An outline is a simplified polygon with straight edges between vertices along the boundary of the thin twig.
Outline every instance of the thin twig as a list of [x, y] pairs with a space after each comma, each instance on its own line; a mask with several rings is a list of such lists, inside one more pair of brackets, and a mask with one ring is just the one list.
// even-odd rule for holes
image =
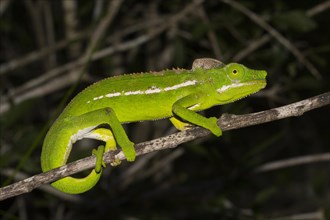
[[[22, 57], [12, 60], [7, 63], [0, 65], [0, 75], [6, 73], [15, 69], [21, 67], [30, 63], [44, 57], [49, 54], [53, 53], [57, 50], [63, 49], [68, 45], [73, 42], [84, 38], [90, 35], [91, 30], [87, 30], [76, 34], [53, 45], [54, 46], [44, 48], [40, 50], [32, 52]], [[91, 43], [89, 44], [89, 48], [87, 51], [95, 47], [96, 43], [95, 44], [96, 40], [104, 34], [97, 30], [105, 31], [106, 25], [108, 25], [115, 15], [114, 12], [117, 12], [122, 1], [113, 1], [113, 3], [109, 5], [107, 16], [101, 22], [98, 27], [94, 30]], [[34, 83], [32, 86], [36, 84]]]
[[271, 218], [271, 217], [266, 219], [273, 220], [325, 220], [325, 218], [323, 210], [317, 210], [319, 211], [304, 213], [294, 214], [292, 215], [279, 217]]
[[313, 75], [320, 80], [321, 76], [319, 72], [311, 62], [305, 58], [305, 57], [292, 43], [279, 32], [271, 26], [259, 16], [241, 4], [233, 0], [220, 0], [223, 2], [230, 5], [231, 6], [244, 14], [257, 24], [264, 29], [272, 36], [292, 53], [299, 61], [302, 64], [310, 71], [312, 75]]
[[254, 171], [258, 173], [271, 171], [279, 169], [306, 164], [312, 163], [323, 162], [330, 162], [330, 153], [320, 153], [322, 154], [310, 155], [298, 157], [272, 162], [267, 163], [257, 168], [257, 169]]
[[[218, 43], [217, 36], [214, 30], [210, 29], [209, 29], [207, 33], [208, 37], [209, 40], [212, 46], [212, 48], [216, 59], [217, 58], [219, 60], [223, 60], [223, 56], [219, 45]], [[197, 10], [198, 14], [201, 18], [202, 20], [208, 27], [209, 28], [211, 27], [211, 23], [206, 12], [202, 4]]]
[[[38, 189], [47, 193], [55, 195], [57, 197], [67, 201], [74, 202], [79, 202], [79, 197], [78, 199], [77, 195], [73, 195], [67, 194], [57, 190], [49, 185], [41, 185]], [[14, 169], [9, 168], [7, 169], [1, 169], [0, 171], [0, 175], [8, 177], [10, 177], [14, 176], [14, 180], [18, 182], [19, 181], [29, 178], [27, 174], [22, 172], [18, 172]]]
[[[39, 50], [31, 52], [21, 57], [13, 59], [6, 63], [0, 65], [0, 75], [14, 70], [18, 68], [22, 67], [38, 60], [44, 57], [49, 54], [53, 53], [58, 50], [60, 50], [66, 47], [70, 44], [74, 42], [82, 40], [85, 38], [90, 36], [92, 30], [88, 29], [83, 31], [75, 33], [75, 35], [62, 40], [49, 47], [43, 48]], [[151, 29], [157, 26], [162, 26], [161, 22], [162, 24], [168, 20], [166, 18], [159, 20], [152, 20], [148, 22], [142, 22], [139, 24], [135, 24], [117, 32], [113, 35], [106, 38], [105, 43], [109, 44], [113, 43], [113, 40], [117, 38], [124, 38], [128, 35], [146, 29]]]
[[264, 35], [262, 37], [255, 40], [251, 42], [249, 42], [248, 46], [243, 50], [239, 51], [232, 59], [233, 61], [238, 62], [240, 61], [259, 48], [266, 43], [271, 39], [271, 36], [268, 34]]
[[[28, 64], [56, 51], [64, 48], [72, 42], [77, 41], [86, 37], [90, 35], [91, 30], [87, 30], [87, 31], [79, 33], [57, 43], [53, 47], [49, 47], [36, 51], [32, 52], [28, 54], [23, 57], [15, 59], [4, 64], [0, 65], [0, 75], [7, 72], [23, 66]], [[9, 96], [13, 97], [25, 93], [30, 89], [39, 86], [61, 74], [64, 72], [72, 70], [76, 67], [84, 64], [84, 60], [78, 59], [53, 69], [49, 70], [38, 77], [27, 82], [21, 86], [15, 89], [14, 93], [11, 93]], [[128, 27], [120, 32], [113, 35], [109, 37], [105, 40], [107, 44], [111, 44], [114, 45], [114, 38], [124, 38], [128, 35], [146, 28], [149, 27], [153, 30], [155, 26], [162, 26], [161, 22], [163, 23], [167, 23], [167, 19], [152, 21], [147, 23], [143, 23]], [[98, 54], [105, 54], [110, 55], [113, 53], [104, 53], [104, 50], [109, 50], [110, 47], [115, 52], [126, 50], [121, 48], [125, 48], [125, 45], [129, 44], [129, 42], [134, 42], [138, 41], [139, 37], [130, 41], [114, 46], [107, 47], [94, 53], [91, 59], [94, 61], [103, 57]], [[131, 47], [126, 47], [126, 49], [131, 49]], [[137, 47], [140, 44], [136, 44]]]
[[90, 58], [97, 48], [100, 41], [104, 36], [108, 27], [113, 20], [115, 16], [116, 16], [123, 1], [124, 0], [117, 0], [115, 1], [111, 1], [108, 6], [107, 13], [106, 17], [102, 19], [92, 36], [91, 39], [91, 41], [88, 48], [87, 49], [85, 55], [85, 57]]
[[[294, 116], [300, 116], [304, 113], [313, 109], [322, 107], [330, 104], [330, 92], [329, 92], [284, 106], [260, 112], [242, 115], [223, 115], [218, 121], [219, 126], [225, 131], [273, 121]], [[88, 169], [95, 167], [96, 156], [90, 156], [44, 173], [38, 174], [13, 184], [0, 188], [0, 201], [12, 197], [29, 192], [42, 185], [79, 172]], [[149, 141], [137, 144], [135, 146], [137, 156], [140, 156], [149, 153], [170, 148], [174, 148], [183, 143], [199, 138], [204, 137], [210, 134], [209, 130], [197, 127], [194, 128]], [[110, 164], [115, 160], [123, 160], [126, 158], [121, 150], [114, 151], [105, 153], [103, 159], [106, 164]]]
[[[238, 53], [233, 57], [233, 61], [239, 61], [246, 57], [254, 51], [262, 46], [268, 42], [272, 39], [270, 34], [266, 34], [261, 37], [255, 40], [248, 44], [248, 46], [243, 50]], [[309, 9], [305, 12], [307, 17], [312, 17], [329, 9], [330, 7], [330, 1], [325, 1]]]
[[[77, 8], [78, 2], [74, 1], [63, 1], [63, 7], [62, 5], [64, 17], [64, 25], [66, 38], [70, 38], [74, 37], [77, 33], [77, 30], [79, 25], [80, 19], [78, 19], [78, 14], [77, 16], [78, 10]], [[78, 57], [81, 52], [82, 48], [82, 46], [81, 42], [75, 42], [75, 43], [71, 45], [68, 47], [69, 57], [72, 58]]]
[[15, 59], [13, 59], [6, 63], [0, 65], [0, 75], [14, 70], [29, 64], [42, 58], [49, 54], [53, 53], [56, 51], [64, 48], [74, 41], [77, 41], [87, 37], [90, 35], [90, 30], [85, 30], [85, 31], [78, 33], [74, 36], [72, 38], [68, 38], [60, 41], [49, 47], [43, 48], [39, 50], [34, 51], [23, 56]]
[[[2, 97], [2, 102], [0, 106], [0, 114], [1, 114], [9, 110], [11, 104], [18, 104], [28, 99], [43, 96], [65, 87], [77, 81], [78, 75], [75, 69], [82, 66], [86, 62], [85, 59], [78, 59], [78, 60], [71, 62], [61, 66], [49, 71], [42, 76], [42, 78], [35, 79], [38, 81], [43, 80], [42, 81], [46, 80], [44, 76], [51, 77], [58, 75], [63, 72], [70, 71], [68, 74], [58, 77], [49, 82], [45, 82], [36, 88], [32, 89], [26, 91], [19, 88], [17, 89], [21, 92], [6, 96]], [[91, 60], [94, 61], [100, 59], [105, 56], [108, 56], [117, 52], [128, 50], [136, 47], [147, 42], [154, 37], [161, 33], [164, 30], [157, 29], [153, 34], [149, 33], [145, 35], [137, 37], [138, 38], [122, 43], [122, 44], [105, 48], [97, 52], [92, 55]], [[27, 84], [38, 83], [33, 81], [27, 82]]]
[[[117, 0], [109, 3], [108, 10], [106, 16], [100, 22], [96, 28], [95, 31], [91, 37], [91, 41], [82, 57], [85, 61], [84, 65], [79, 68], [75, 69], [76, 76], [75, 74], [76, 79], [73, 84], [67, 92], [56, 110], [58, 111], [62, 109], [64, 105], [68, 100], [74, 90], [77, 86], [81, 78], [83, 77], [88, 64], [89, 64], [90, 58], [105, 34], [107, 27], [109, 26], [118, 10], [118, 8], [123, 0]], [[25, 163], [27, 159], [33, 151], [38, 145], [38, 142], [43, 135], [44, 137], [46, 130], [48, 126], [47, 122], [33, 143], [29, 147], [27, 151], [16, 167], [17, 172]], [[57, 111], [51, 116], [55, 118]], [[5, 182], [9, 182], [11, 178], [8, 178]]]
[[[42, 3], [42, 8], [44, 15], [45, 25], [44, 29], [45, 35], [46, 45], [54, 46], [56, 42], [55, 38], [55, 31], [54, 22], [53, 18], [54, 18], [53, 12], [51, 9], [51, 2], [49, 1], [44, 1], [43, 5]], [[47, 68], [52, 68], [57, 65], [57, 57], [55, 51], [48, 56], [48, 64]]]
[[330, 1], [328, 0], [326, 1], [325, 1], [317, 5], [310, 9], [306, 12], [306, 15], [310, 17], [314, 16], [327, 10], [330, 8]]
[[[0, 114], [1, 114], [9, 110], [11, 104], [18, 104], [27, 99], [32, 98], [43, 96], [49, 94], [49, 93], [64, 87], [76, 81], [79, 76], [77, 69], [83, 65], [87, 62], [87, 57], [83, 56], [76, 60], [51, 70], [43, 74], [42, 73], [42, 77], [28, 82], [9, 95], [2, 97], [2, 102], [0, 106]], [[158, 25], [159, 27], [153, 29], [153, 31], [146, 34], [138, 37], [130, 41], [122, 43], [123, 44], [108, 47], [94, 53], [90, 56], [90, 61], [95, 61], [104, 57], [112, 54], [116, 52], [123, 51], [130, 49], [147, 42], [163, 32], [170, 27], [185, 18], [185, 16], [195, 10], [196, 7], [203, 2], [203, 0], [199, 0], [186, 6], [183, 10], [164, 21], [163, 25]], [[67, 71], [71, 71], [66, 75], [56, 80], [57, 81], [65, 81], [65, 83], [54, 83], [54, 80], [47, 83], [43, 81], [45, 81]], [[37, 88], [31, 89], [30, 91], [26, 91], [27, 88], [31, 88], [32, 85], [41, 84], [42, 81], [42, 85]]]

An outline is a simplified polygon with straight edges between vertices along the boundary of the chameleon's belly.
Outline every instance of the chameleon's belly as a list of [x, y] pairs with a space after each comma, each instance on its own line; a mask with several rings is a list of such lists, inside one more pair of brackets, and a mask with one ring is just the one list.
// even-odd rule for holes
[[129, 100], [123, 105], [117, 103], [109, 106], [114, 110], [120, 122], [133, 122], [140, 121], [155, 120], [165, 118], [172, 116], [172, 105], [176, 100], [158, 101], [157, 101], [151, 97], [149, 99], [141, 101]]

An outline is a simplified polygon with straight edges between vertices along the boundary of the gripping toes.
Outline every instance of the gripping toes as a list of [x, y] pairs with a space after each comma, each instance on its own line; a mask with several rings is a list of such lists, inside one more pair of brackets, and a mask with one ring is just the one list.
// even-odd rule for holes
[[136, 154], [134, 146], [134, 143], [130, 141], [126, 141], [128, 142], [124, 144], [126, 145], [122, 145], [122, 149], [125, 156], [127, 160], [131, 162], [135, 160]]
[[92, 154], [96, 156], [96, 162], [95, 171], [96, 173], [100, 173], [102, 171], [102, 167], [105, 167], [105, 164], [103, 160], [103, 154], [105, 149], [106, 148], [102, 145], [98, 147], [96, 151], [96, 149], [93, 149]]
[[221, 136], [222, 135], [222, 131], [217, 124], [217, 118], [213, 117], [212, 117], [208, 119], [210, 121], [209, 125], [210, 125], [208, 129], [215, 135], [217, 136]]

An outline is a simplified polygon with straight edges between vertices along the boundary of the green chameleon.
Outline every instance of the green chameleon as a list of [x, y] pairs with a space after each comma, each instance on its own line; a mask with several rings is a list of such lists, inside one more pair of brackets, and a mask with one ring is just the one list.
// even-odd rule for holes
[[102, 80], [90, 86], [74, 97], [51, 127], [46, 136], [43, 145], [41, 157], [41, 165], [44, 172], [48, 171], [66, 164], [73, 144], [80, 139], [87, 138], [100, 140], [105, 142], [105, 146], [99, 146], [97, 150], [92, 150], [97, 159], [95, 168], [84, 178], [65, 177], [52, 183], [52, 186], [61, 191], [72, 194], [82, 193], [92, 188], [98, 181], [102, 173], [102, 166], [105, 166], [102, 157], [103, 153], [115, 149], [118, 143], [128, 161], [134, 161], [136, 154], [134, 147], [134, 143], [130, 141], [123, 127], [122, 123], [168, 118], [178, 130], [183, 130], [194, 124], [207, 129], [218, 137], [223, 133], [217, 125], [217, 117], [206, 118], [195, 112], [204, 110], [216, 105], [221, 105], [235, 101], [258, 91], [266, 86], [266, 71], [250, 69], [240, 64], [234, 63], [226, 65], [217, 60], [209, 58], [201, 58], [194, 61], [191, 70], [177, 69], [137, 74], [131, 74], [113, 77]]

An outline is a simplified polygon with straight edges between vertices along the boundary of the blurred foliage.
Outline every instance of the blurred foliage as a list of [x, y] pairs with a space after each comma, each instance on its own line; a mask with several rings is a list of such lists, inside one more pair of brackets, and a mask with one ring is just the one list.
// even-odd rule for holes
[[[328, 152], [330, 144], [329, 131], [329, 107], [314, 110], [296, 118], [290, 118], [261, 125], [225, 132], [221, 138], [210, 137], [185, 144], [176, 148], [141, 157], [133, 164], [124, 163], [116, 168], [107, 167], [99, 184], [87, 193], [76, 196], [77, 200], [69, 200], [73, 197], [60, 196], [38, 189], [30, 193], [12, 198], [0, 203], [0, 215], [4, 219], [98, 219], [102, 218], [121, 219], [274, 219], [278, 217], [316, 213], [317, 219], [326, 219], [330, 212], [329, 163], [315, 163], [276, 170], [264, 173], [255, 173], [256, 168], [268, 162]], [[267, 32], [238, 11], [220, 1], [205, 1], [177, 22], [170, 20], [175, 16], [182, 14], [184, 9], [195, 1], [145, 1], [125, 0], [107, 31], [98, 48], [117, 47], [130, 41], [136, 46], [118, 51], [90, 63], [82, 80], [74, 91], [71, 97], [89, 84], [102, 78], [123, 73], [140, 72], [176, 67], [189, 68], [194, 59], [200, 57], [213, 57], [228, 63], [234, 61], [242, 63], [252, 68], [268, 70], [268, 87], [262, 92], [237, 102], [208, 110], [204, 114], [219, 116], [223, 113], [241, 114], [269, 109], [287, 104], [329, 91], [330, 86], [329, 67], [330, 43], [329, 10], [311, 14], [310, 10], [324, 1], [286, 1], [282, 0], [262, 1], [243, 0], [239, 2], [258, 15], [289, 40], [320, 73], [321, 78], [316, 77], [301, 63], [276, 39], [272, 38], [236, 61], [237, 55], [252, 45], [258, 43]], [[20, 172], [30, 176], [40, 172], [40, 155], [42, 143], [36, 142], [47, 122], [53, 117], [70, 86], [57, 86], [68, 81], [73, 86], [69, 70], [18, 94], [14, 93], [32, 80], [41, 78], [49, 71], [62, 66], [79, 58], [90, 43], [89, 35], [107, 13], [107, 8], [111, 1], [93, 1], [8, 0], [1, 1], [0, 36], [0, 71], [8, 63], [44, 49], [64, 40], [70, 30], [81, 36], [55, 52], [40, 56], [37, 60], [0, 74], [0, 105], [9, 104], [9, 110], [0, 115], [1, 130], [0, 171], [16, 168], [25, 156]], [[166, 120], [126, 125], [129, 135], [135, 143], [166, 135], [171, 127]], [[64, 10], [66, 1], [73, 1], [76, 5], [73, 18], [75, 26], [70, 26], [65, 18], [69, 12]], [[91, 151], [90, 142], [81, 142], [72, 152], [77, 155]], [[14, 105], [15, 96], [22, 97], [31, 91], [34, 96]], [[141, 45], [133, 41], [139, 37], [152, 35], [148, 41]], [[0, 172], [1, 185], [9, 178]], [[162, 32], [151, 35], [159, 27], [166, 27]], [[47, 90], [52, 87], [59, 89]]]
[[295, 31], [299, 33], [307, 32], [311, 31], [317, 27], [317, 24], [312, 18], [308, 17], [304, 11], [288, 11], [290, 12], [279, 14], [275, 16], [274, 17], [274, 22], [277, 28], [278, 27], [280, 30], [285, 31]]

